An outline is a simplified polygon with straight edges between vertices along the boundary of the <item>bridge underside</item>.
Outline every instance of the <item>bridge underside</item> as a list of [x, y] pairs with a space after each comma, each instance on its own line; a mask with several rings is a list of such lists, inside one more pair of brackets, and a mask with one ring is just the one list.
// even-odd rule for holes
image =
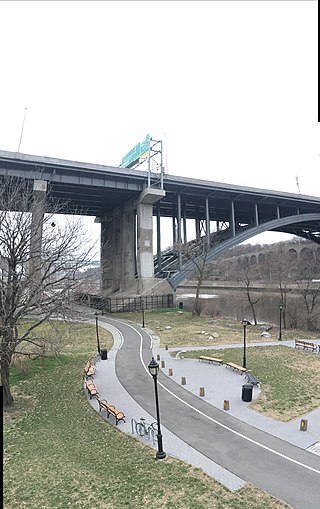
[[[181, 247], [189, 244], [187, 223], [194, 222], [195, 242], [203, 241], [207, 243], [208, 260], [238, 244], [265, 231], [276, 231], [298, 236], [320, 244], [320, 198], [182, 177], [165, 174], [163, 178], [163, 187], [157, 189], [157, 178], [148, 181], [148, 173], [137, 169], [121, 168], [0, 151], [0, 184], [4, 186], [6, 177], [29, 180], [31, 186], [36, 179], [46, 182], [47, 193], [51, 197], [46, 203], [47, 211], [53, 202], [62, 202], [65, 207], [64, 213], [96, 216], [96, 220], [101, 223], [101, 251], [102, 293], [127, 292], [137, 294], [172, 291], [190, 274], [192, 262], [185, 262]], [[162, 218], [172, 218], [172, 252], [163, 252], [162, 245], [163, 230]], [[153, 250], [153, 240], [154, 236], [156, 240], [156, 256], [154, 265]], [[156, 228], [153, 232], [153, 221], [156, 217]]]

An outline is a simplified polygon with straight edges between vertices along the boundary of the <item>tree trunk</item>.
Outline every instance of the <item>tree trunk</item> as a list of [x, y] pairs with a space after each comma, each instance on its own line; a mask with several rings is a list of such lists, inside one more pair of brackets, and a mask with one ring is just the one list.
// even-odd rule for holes
[[9, 362], [8, 363], [8, 359], [2, 357], [1, 360], [1, 380], [3, 387], [3, 392], [4, 402], [3, 400], [4, 407], [12, 407], [13, 405], [13, 399], [10, 388], [10, 368], [11, 358]]
[[15, 347], [14, 334], [15, 336], [15, 326], [10, 325], [1, 327], [0, 332], [1, 343], [0, 344], [0, 364], [1, 382], [3, 386], [4, 407], [13, 407], [13, 399], [10, 388], [10, 368]]
[[201, 314], [200, 292], [202, 281], [198, 279], [198, 281], [196, 291], [195, 301], [194, 303], [192, 315], [195, 316], [195, 315], [199, 317]]
[[192, 316], [196, 316], [195, 315], [199, 317], [201, 315], [202, 307], [200, 299], [200, 292], [203, 280], [204, 275], [205, 263], [205, 258], [203, 262], [203, 263], [198, 270], [198, 276], [197, 283], [195, 300], [192, 312]]

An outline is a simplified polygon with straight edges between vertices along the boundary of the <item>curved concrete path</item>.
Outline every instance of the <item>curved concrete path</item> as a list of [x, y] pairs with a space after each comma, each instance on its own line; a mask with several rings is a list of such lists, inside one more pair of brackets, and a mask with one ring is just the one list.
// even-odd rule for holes
[[[211, 405], [206, 401], [191, 393], [160, 371], [158, 380], [161, 420], [162, 425], [192, 449], [197, 451], [204, 458], [216, 465], [220, 465], [221, 471], [230, 472], [232, 477], [231, 484], [241, 486], [241, 480], [248, 481], [299, 509], [320, 509], [320, 457], [248, 424]], [[116, 376], [130, 398], [134, 401], [150, 415], [155, 417], [153, 384], [147, 369], [152, 355], [152, 337], [146, 330], [136, 325], [100, 316], [100, 321], [108, 327], [113, 327], [121, 340], [115, 356], [115, 370]], [[105, 364], [100, 362], [95, 379], [100, 394], [103, 381], [99, 373], [103, 374]], [[111, 389], [106, 388], [106, 392], [101, 395], [107, 399]]]

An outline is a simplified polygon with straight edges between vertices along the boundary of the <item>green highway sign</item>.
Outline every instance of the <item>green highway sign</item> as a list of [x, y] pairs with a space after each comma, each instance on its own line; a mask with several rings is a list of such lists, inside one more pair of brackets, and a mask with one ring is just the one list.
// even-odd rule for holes
[[139, 159], [140, 151], [140, 143], [138, 143], [131, 151], [122, 158], [121, 166], [123, 167], [127, 167], [132, 164]]
[[150, 146], [150, 138], [149, 134], [148, 134], [143, 142], [141, 142], [140, 147], [140, 157], [142, 157], [147, 153], [149, 152]]
[[121, 167], [129, 167], [131, 166], [138, 161], [140, 157], [144, 156], [149, 152], [150, 144], [150, 138], [149, 134], [148, 134], [143, 142], [139, 143], [132, 149], [122, 158]]

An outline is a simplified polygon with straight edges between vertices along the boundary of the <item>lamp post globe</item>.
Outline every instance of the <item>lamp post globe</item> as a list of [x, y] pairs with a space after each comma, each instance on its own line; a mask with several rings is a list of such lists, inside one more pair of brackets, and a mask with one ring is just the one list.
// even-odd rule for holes
[[150, 373], [153, 378], [154, 382], [155, 396], [156, 407], [157, 423], [157, 443], [158, 447], [156, 455], [156, 459], [163, 459], [166, 457], [166, 453], [163, 450], [162, 434], [161, 432], [160, 415], [159, 404], [157, 384], [157, 378], [159, 371], [159, 365], [153, 357], [148, 367]]
[[152, 377], [157, 377], [159, 372], [159, 365], [156, 360], [155, 360], [153, 356], [152, 359], [149, 364], [148, 369]]

